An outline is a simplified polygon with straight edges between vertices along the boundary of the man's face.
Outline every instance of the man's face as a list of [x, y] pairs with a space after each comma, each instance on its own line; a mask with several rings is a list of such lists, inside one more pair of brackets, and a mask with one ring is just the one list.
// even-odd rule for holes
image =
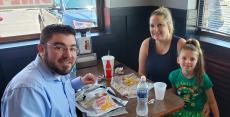
[[77, 52], [76, 41], [74, 35], [68, 34], [54, 34], [49, 41], [45, 44], [44, 45], [44, 54], [43, 59], [44, 61], [50, 69], [57, 73], [61, 75], [65, 75], [69, 73], [74, 65], [76, 61], [77, 56]]

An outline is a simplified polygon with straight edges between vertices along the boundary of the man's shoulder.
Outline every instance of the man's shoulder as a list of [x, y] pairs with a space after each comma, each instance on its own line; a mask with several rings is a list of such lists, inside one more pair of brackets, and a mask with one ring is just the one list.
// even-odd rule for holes
[[44, 84], [42, 80], [43, 79], [42, 76], [36, 68], [37, 67], [32, 67], [30, 63], [27, 67], [26, 67], [15, 76], [12, 79], [8, 84], [6, 88], [2, 97], [2, 100], [7, 99], [10, 94], [14, 93], [14, 95], [18, 95], [16, 94], [19, 93], [26, 91], [35, 92], [42, 92], [44, 91], [44, 87], [43, 84]]
[[34, 87], [39, 88], [39, 87], [41, 88], [42, 87], [42, 83], [43, 79], [41, 74], [38, 69], [37, 66], [34, 65], [33, 62], [32, 62], [21, 71], [17, 74], [13, 78], [8, 85], [10, 85], [10, 87], [11, 89], [23, 87], [29, 87], [33, 88]]

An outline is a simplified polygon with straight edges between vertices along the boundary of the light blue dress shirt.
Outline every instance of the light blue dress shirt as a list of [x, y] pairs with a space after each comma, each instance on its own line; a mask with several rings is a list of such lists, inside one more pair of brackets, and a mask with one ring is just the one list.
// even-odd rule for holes
[[1, 117], [76, 117], [75, 105], [76, 101], [74, 88], [76, 90], [83, 85], [79, 77], [72, 80], [70, 79], [70, 75], [59, 75], [52, 73], [50, 69], [42, 62], [38, 55], [35, 60], [32, 62], [14, 77], [7, 86], [1, 100]]

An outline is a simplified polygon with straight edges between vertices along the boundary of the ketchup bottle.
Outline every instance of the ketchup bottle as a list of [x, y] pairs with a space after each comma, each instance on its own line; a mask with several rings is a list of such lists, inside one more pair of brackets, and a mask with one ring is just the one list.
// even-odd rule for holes
[[112, 74], [110, 61], [108, 59], [106, 62], [106, 78], [110, 78], [108, 79], [112, 78]]

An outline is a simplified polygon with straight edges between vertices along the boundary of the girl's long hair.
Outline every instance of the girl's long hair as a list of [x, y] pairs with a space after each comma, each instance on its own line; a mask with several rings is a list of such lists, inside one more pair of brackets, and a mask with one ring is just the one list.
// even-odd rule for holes
[[197, 79], [198, 84], [201, 85], [203, 82], [203, 78], [205, 73], [204, 58], [202, 49], [201, 49], [199, 41], [195, 39], [188, 39], [185, 44], [181, 49], [179, 53], [179, 55], [181, 51], [184, 50], [190, 50], [198, 53], [198, 60], [196, 65], [194, 69], [194, 75]]

